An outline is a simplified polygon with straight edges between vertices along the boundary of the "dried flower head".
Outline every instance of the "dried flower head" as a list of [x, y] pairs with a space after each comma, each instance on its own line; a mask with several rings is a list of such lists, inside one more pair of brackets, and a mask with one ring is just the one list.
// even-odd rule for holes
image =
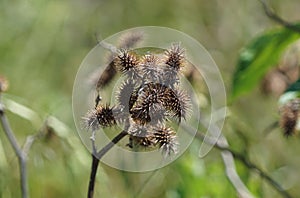
[[177, 154], [178, 150], [178, 142], [176, 137], [176, 133], [170, 128], [161, 125], [159, 126], [154, 127], [150, 126], [142, 126], [135, 124], [129, 129], [130, 140], [128, 145], [130, 148], [143, 147], [155, 148], [156, 147], [160, 148], [161, 152], [162, 152], [164, 157], [166, 157], [172, 154]]
[[117, 94], [116, 98], [119, 105], [124, 106], [124, 111], [127, 112], [131, 109], [137, 98], [137, 87], [136, 83], [132, 80], [126, 80], [126, 81], [122, 83], [117, 93]]
[[100, 105], [95, 109], [89, 112], [85, 119], [86, 126], [94, 131], [102, 127], [109, 127], [119, 123], [126, 123], [128, 126], [129, 141], [128, 146], [131, 148], [143, 147], [144, 148], [160, 148], [165, 157], [178, 152], [178, 143], [176, 137], [176, 133], [170, 127], [166, 127], [166, 122], [171, 118], [179, 119], [179, 123], [182, 118], [186, 118], [187, 113], [190, 108], [190, 98], [185, 92], [179, 89], [179, 71], [184, 65], [185, 58], [184, 51], [179, 44], [174, 44], [169, 50], [165, 50], [165, 54], [153, 54], [149, 52], [144, 55], [137, 54], [132, 51], [126, 50], [120, 50], [119, 55], [115, 58], [113, 62], [116, 68], [125, 78], [118, 90], [116, 98], [117, 100], [117, 106], [112, 108], [107, 105], [106, 106]]
[[[181, 118], [185, 118], [187, 110], [189, 106], [189, 97], [181, 91], [176, 91], [176, 92], [172, 89], [164, 85], [157, 83], [149, 83], [142, 86], [138, 92], [139, 93], [136, 101], [133, 106], [130, 110], [131, 115], [134, 120], [142, 124], [149, 123], [152, 119], [150, 116], [150, 114], [159, 116], [155, 118], [158, 121], [162, 121], [166, 115], [177, 118], [181, 121]], [[161, 116], [156, 114], [161, 113]]]
[[280, 121], [280, 126], [283, 130], [284, 131], [284, 135], [288, 137], [289, 136], [294, 135], [296, 132], [296, 127], [298, 120], [299, 116], [300, 104], [300, 99], [294, 99], [292, 100], [280, 108], [280, 112], [281, 116]]
[[117, 56], [115, 61], [115, 65], [118, 71], [122, 72], [122, 73], [127, 75], [129, 79], [135, 79], [139, 78], [139, 61], [137, 57], [133, 52], [129, 52], [129, 51], [125, 49], [121, 49], [118, 56]]
[[164, 157], [168, 156], [172, 154], [177, 154], [178, 152], [178, 142], [176, 137], [176, 133], [170, 128], [166, 127], [155, 128], [153, 135], [154, 142], [157, 146], [158, 145], [162, 152]]
[[180, 70], [180, 68], [184, 66], [184, 62], [183, 64], [184, 58], [184, 51], [180, 46], [180, 44], [173, 44], [171, 48], [170, 49], [165, 51], [166, 60], [165, 63], [176, 71]]
[[159, 58], [152, 54], [147, 54], [143, 56], [141, 60], [141, 71], [142, 81], [143, 79], [144, 83], [155, 82], [161, 82], [161, 79], [164, 78], [162, 74], [161, 68], [159, 64]]
[[86, 128], [91, 130], [94, 131], [98, 130], [101, 127], [109, 127], [113, 126], [117, 124], [117, 121], [122, 122], [123, 122], [124, 118], [123, 113], [123, 108], [121, 107], [109, 107], [109, 105], [99, 105], [94, 109], [89, 111], [85, 117], [83, 118], [85, 123], [84, 123]]
[[146, 126], [140, 125], [133, 122], [133, 123], [130, 128], [129, 127], [128, 133], [130, 137], [129, 139], [129, 143], [126, 145], [129, 146], [130, 148], [145, 147], [151, 147], [155, 144], [152, 143], [154, 143], [149, 136], [150, 135], [149, 131], [151, 131]]
[[178, 71], [174, 69], [172, 69], [174, 68], [168, 65], [165, 65], [162, 69], [163, 77], [161, 83], [165, 85], [170, 87], [171, 88], [175, 88], [179, 83], [179, 78]]

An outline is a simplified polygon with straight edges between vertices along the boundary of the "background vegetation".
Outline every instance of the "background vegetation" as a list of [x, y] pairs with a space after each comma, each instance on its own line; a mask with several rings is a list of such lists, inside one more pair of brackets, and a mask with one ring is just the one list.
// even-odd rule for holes
[[[79, 140], [72, 117], [71, 100], [73, 82], [78, 68], [85, 55], [96, 45], [95, 33], [104, 38], [114, 33], [131, 27], [148, 25], [165, 26], [180, 30], [194, 37], [207, 48], [219, 67], [223, 76], [229, 97], [229, 115], [223, 131], [232, 149], [241, 153], [273, 178], [294, 197], [300, 197], [299, 181], [300, 169], [300, 146], [298, 136], [284, 138], [282, 130], [277, 127], [273, 130], [268, 127], [279, 119], [278, 108], [278, 97], [286, 87], [280, 88], [285, 84], [274, 76], [266, 78], [264, 82], [275, 78], [272, 82], [282, 82], [271, 88], [269, 83], [262, 84], [261, 79], [271, 66], [281, 67], [286, 65], [298, 68], [292, 72], [294, 81], [298, 79], [299, 53], [299, 46], [296, 42], [297, 36], [293, 37], [294, 45], [269, 45], [268, 39], [264, 38], [262, 43], [268, 46], [266, 65], [255, 83], [251, 79], [258, 74], [256, 70], [249, 74], [239, 67], [242, 74], [250, 77], [248, 84], [240, 80], [237, 70], [241, 60], [240, 52], [243, 47], [250, 47], [257, 37], [267, 30], [281, 27], [267, 17], [259, 1], [249, 0], [241, 1], [237, 0], [187, 1], [172, 0], [152, 1], [141, 0], [61, 1], [56, 0], [50, 1], [42, 0], [16, 1], [0, 0], [0, 74], [6, 76], [10, 84], [9, 89], [3, 96], [3, 100], [9, 108], [7, 115], [18, 140], [22, 145], [28, 136], [42, 131], [40, 138], [33, 144], [28, 157], [29, 194], [33, 197], [86, 197], [91, 161], [90, 154]], [[219, 150], [214, 149], [203, 159], [198, 159], [199, 141], [195, 140], [186, 153], [172, 164], [155, 172], [139, 173], [124, 172], [101, 165], [97, 176], [95, 197], [165, 197], [169, 198], [184, 197], [238, 197], [237, 192], [226, 176], [223, 162]], [[20, 197], [18, 160], [1, 128], [0, 133], [0, 198]], [[248, 168], [241, 161], [235, 160], [238, 174], [253, 195], [257, 197], [280, 197], [280, 194], [253, 170]], [[300, 4], [298, 0], [271, 0], [270, 5], [278, 14], [289, 21], [300, 20], [299, 8]], [[283, 53], [276, 54], [279, 47]], [[282, 38], [291, 38], [289, 33]], [[275, 60], [270, 60], [274, 52]], [[45, 127], [45, 119], [50, 123]], [[254, 50], [260, 49], [255, 44]], [[246, 85], [236, 86], [240, 83]], [[24, 105], [22, 109], [18, 104]]]

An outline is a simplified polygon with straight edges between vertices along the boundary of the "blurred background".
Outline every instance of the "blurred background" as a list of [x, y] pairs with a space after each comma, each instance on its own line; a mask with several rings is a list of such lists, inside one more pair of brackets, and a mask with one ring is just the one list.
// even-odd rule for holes
[[[150, 25], [170, 27], [186, 33], [198, 40], [210, 53], [220, 69], [229, 95], [239, 51], [253, 38], [264, 31], [278, 26], [266, 16], [259, 1], [251, 0], [210, 0], [190, 0], [186, 1], [172, 0], [151, 1], [141, 0], [116, 0], [82, 1], [40, 0], [14, 1], [0, 0], [0, 73], [9, 80], [9, 90], [2, 96], [11, 110], [6, 113], [21, 146], [28, 135], [35, 134], [42, 130], [45, 134], [33, 144], [28, 157], [29, 194], [33, 197], [86, 197], [90, 171], [91, 157], [77, 135], [72, 115], [72, 88], [78, 67], [86, 55], [97, 43], [96, 35], [102, 39], [127, 28]], [[220, 151], [213, 149], [203, 160], [198, 157], [200, 142], [195, 140], [185, 154], [170, 165], [154, 172], [134, 173], [119, 171], [101, 164], [97, 176], [95, 197], [160, 197], [173, 198], [186, 197], [191, 198], [206, 197], [238, 197], [237, 191], [227, 179]], [[284, 138], [280, 129], [264, 131], [267, 127], [278, 120], [277, 94], [266, 94], [262, 86], [245, 95], [229, 106], [229, 115], [222, 132], [227, 138], [230, 146], [245, 155], [273, 178], [294, 197], [300, 197], [299, 181], [300, 167], [300, 146], [298, 137]], [[19, 185], [19, 172], [17, 159], [2, 129], [0, 129], [0, 198], [21, 197]], [[273, 188], [254, 171], [246, 167], [239, 161], [235, 161], [238, 174], [251, 193], [257, 197], [281, 197]], [[270, 0], [269, 4], [280, 16], [289, 21], [300, 21], [299, 0]], [[49, 116], [53, 127], [45, 126], [44, 122]], [[299, 50], [294, 57], [298, 66]], [[17, 105], [23, 105], [24, 109]]]

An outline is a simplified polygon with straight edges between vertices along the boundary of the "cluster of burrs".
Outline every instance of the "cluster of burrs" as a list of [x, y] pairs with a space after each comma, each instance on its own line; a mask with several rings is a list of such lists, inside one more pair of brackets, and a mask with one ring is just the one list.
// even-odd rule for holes
[[177, 44], [173, 44], [170, 49], [164, 51], [164, 53], [156, 54], [148, 52], [144, 55], [139, 54], [133, 50], [121, 49], [118, 54], [113, 60], [113, 67], [122, 74], [123, 81], [118, 90], [117, 95], [117, 104], [113, 106], [98, 104], [96, 108], [88, 112], [85, 118], [85, 125], [94, 132], [101, 127], [110, 127], [119, 124], [124, 126], [129, 138], [128, 146], [131, 148], [160, 148], [164, 156], [178, 153], [178, 143], [176, 133], [168, 124], [172, 119], [178, 123], [186, 117], [190, 104], [190, 98], [184, 91], [180, 90], [180, 71], [186, 62], [183, 49]]

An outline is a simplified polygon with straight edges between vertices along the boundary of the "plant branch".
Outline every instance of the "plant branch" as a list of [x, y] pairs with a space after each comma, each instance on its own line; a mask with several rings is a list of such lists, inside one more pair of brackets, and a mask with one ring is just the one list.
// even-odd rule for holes
[[[218, 140], [216, 144], [212, 145], [216, 148], [221, 151], [226, 151], [232, 154], [233, 157], [243, 163], [247, 168], [255, 170], [260, 176], [264, 179], [275, 189], [285, 198], [292, 198], [292, 196], [286, 191], [282, 188], [282, 186], [273, 179], [266, 173], [255, 164], [248, 159], [242, 154], [235, 151], [228, 146], [225, 146]], [[204, 141], [204, 139], [205, 135], [199, 132], [197, 132], [195, 137], [200, 140], [203, 141]], [[208, 141], [204, 142], [210, 144], [213, 142], [213, 141], [209, 139], [207, 139]]]
[[[237, 191], [239, 195], [243, 198], [254, 198], [254, 197], [250, 192], [239, 176], [236, 170], [236, 167], [234, 161], [234, 156], [231, 152], [224, 150], [220, 152], [223, 159], [225, 167], [226, 167], [226, 173], [228, 178]], [[222, 146], [227, 147], [229, 146], [227, 140], [225, 136], [221, 135], [218, 141]]]
[[92, 159], [92, 164], [90, 178], [88, 190], [88, 198], [92, 198], [94, 194], [94, 190], [95, 182], [96, 175], [99, 163], [99, 162], [104, 155], [116, 144], [123, 138], [128, 134], [126, 130], [123, 130], [116, 136], [105, 146], [98, 152], [97, 151], [95, 146], [94, 139], [92, 139], [93, 150]]
[[280, 184], [273, 179], [266, 173], [255, 164], [248, 159], [243, 155], [228, 148], [220, 148], [218, 149], [226, 150], [230, 152], [231, 152], [235, 159], [237, 159], [243, 163], [247, 168], [255, 170], [257, 173], [279, 192], [282, 196], [282, 197], [286, 198], [290, 198], [292, 197], [288, 192], [284, 190]]
[[21, 186], [22, 198], [27, 198], [28, 196], [28, 187], [27, 178], [26, 159], [27, 159], [26, 154], [21, 148], [18, 143], [16, 138], [11, 128], [8, 120], [5, 114], [4, 110], [4, 106], [2, 103], [1, 98], [1, 94], [0, 96], [0, 119], [3, 130], [5, 133], [9, 141], [12, 146], [14, 151], [18, 158], [20, 171], [20, 182]]
[[283, 19], [279, 16], [269, 7], [268, 6], [266, 2], [264, 1], [266, 0], [260, 0], [258, 1], [262, 4], [265, 14], [271, 19], [275, 22], [285, 27], [286, 28], [298, 33], [300, 33], [300, 28], [297, 26]]

